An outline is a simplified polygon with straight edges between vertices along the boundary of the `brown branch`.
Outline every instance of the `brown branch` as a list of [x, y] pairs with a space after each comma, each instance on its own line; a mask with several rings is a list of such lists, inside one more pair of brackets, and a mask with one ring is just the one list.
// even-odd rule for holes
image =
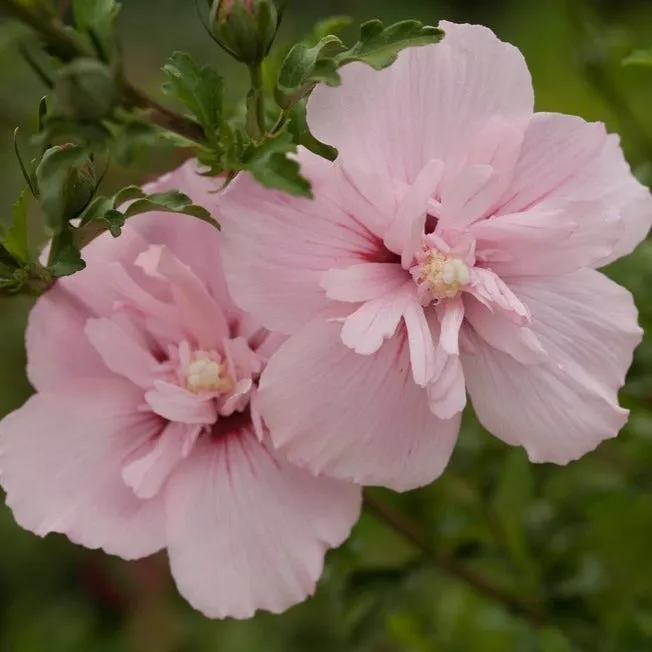
[[485, 597], [501, 604], [511, 611], [520, 615], [528, 620], [536, 628], [543, 626], [545, 618], [542, 609], [537, 603], [513, 593], [497, 585], [456, 560], [451, 555], [435, 549], [428, 539], [415, 523], [403, 514], [394, 510], [378, 499], [366, 490], [364, 496], [364, 504], [366, 509], [387, 526], [419, 549], [433, 566], [448, 575], [466, 584]]
[[[95, 53], [81, 41], [72, 34], [63, 30], [63, 24], [54, 17], [44, 15], [23, 5], [17, 0], [0, 0], [0, 8], [5, 10], [9, 15], [30, 27], [41, 36], [46, 43], [64, 60], [69, 60], [80, 57], [95, 57]], [[148, 117], [151, 122], [167, 130], [178, 134], [194, 142], [201, 142], [205, 136], [202, 127], [195, 121], [175, 112], [160, 104], [132, 84], [125, 82], [123, 89], [123, 103], [125, 107], [142, 109], [148, 112]]]

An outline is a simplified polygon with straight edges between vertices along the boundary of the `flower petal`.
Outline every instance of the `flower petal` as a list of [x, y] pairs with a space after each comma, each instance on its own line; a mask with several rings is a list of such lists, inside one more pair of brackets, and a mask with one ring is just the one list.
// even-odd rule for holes
[[132, 559], [152, 554], [165, 546], [163, 503], [159, 499], [141, 501], [122, 481], [122, 467], [125, 461], [163, 428], [160, 419], [138, 410], [143, 391], [122, 380], [86, 379], [68, 382], [33, 397], [22, 407], [0, 423], [0, 464], [2, 468], [1, 483], [7, 494], [7, 503], [21, 526], [41, 536], [54, 532], [64, 533], [73, 541], [90, 548], [101, 548], [109, 553]]
[[484, 342], [502, 352], [509, 354], [517, 361], [523, 364], [535, 364], [544, 361], [547, 354], [541, 343], [531, 329], [525, 326], [518, 326], [501, 311], [492, 311], [475, 299], [469, 298], [465, 303], [465, 318], [476, 333]]
[[208, 425], [214, 423], [217, 417], [217, 410], [213, 397], [209, 395], [195, 394], [177, 385], [163, 381], [155, 381], [153, 389], [145, 393], [145, 400], [154, 413], [168, 420], [188, 424], [204, 424]]
[[388, 249], [401, 255], [401, 262], [403, 269], [410, 269], [415, 254], [424, 236], [426, 216], [430, 199], [434, 197], [443, 173], [444, 165], [441, 160], [433, 160], [428, 162], [420, 172], [412, 185], [408, 187], [400, 202], [390, 227], [384, 238], [384, 242]]
[[129, 463], [125, 465], [122, 471], [122, 476], [126, 485], [130, 487], [140, 499], [149, 499], [154, 497], [165, 483], [170, 475], [183, 458], [187, 456], [202, 430], [203, 426], [190, 426], [180, 423], [168, 423], [159, 436], [146, 446], [146, 451], [139, 451]]
[[488, 29], [478, 26], [453, 24], [444, 21], [440, 25], [447, 34], [442, 42], [435, 45], [405, 50], [391, 67], [379, 72], [364, 64], [352, 63], [341, 70], [343, 85], [335, 88], [320, 84], [312, 94], [308, 106], [308, 124], [317, 138], [336, 147], [342, 160], [348, 164], [411, 184], [430, 159], [441, 159], [448, 165], [452, 159], [463, 161], [471, 145], [469, 135], [480, 131], [493, 116], [499, 116], [510, 122], [528, 119], [532, 111], [533, 95], [530, 75], [520, 52], [512, 46], [502, 42]]
[[131, 333], [121, 328], [120, 324], [108, 318], [88, 319], [85, 328], [85, 335], [102, 359], [107, 368], [144, 389], [150, 388], [154, 379], [154, 370], [159, 364], [155, 357], [138, 341], [131, 337]]
[[442, 303], [442, 305], [437, 307], [437, 311], [441, 326], [439, 341], [439, 345], [448, 355], [457, 355], [459, 352], [459, 336], [460, 330], [464, 317], [465, 308], [462, 300], [459, 296]]
[[476, 267], [471, 272], [471, 283], [464, 289], [490, 310], [500, 310], [517, 325], [521, 326], [529, 324], [531, 319], [529, 310], [504, 281], [492, 271], [484, 268]]
[[652, 198], [649, 191], [634, 177], [625, 159], [617, 135], [607, 135], [602, 123], [588, 123], [578, 117], [551, 113], [539, 113], [534, 115], [526, 132], [520, 159], [517, 164], [513, 182], [503, 198], [501, 212], [519, 212], [543, 200], [601, 201], [618, 215], [623, 223], [623, 229], [609, 256], [598, 264], [604, 264], [628, 253], [646, 236], [652, 222]]
[[[219, 254], [221, 235], [213, 225], [189, 215], [177, 215], [171, 220], [169, 214], [156, 211], [129, 218], [128, 225], [140, 234], [148, 244], [162, 245], [169, 249], [182, 263], [191, 266], [196, 275], [206, 284], [211, 294], [225, 310], [233, 308], [233, 302], [227, 290], [224, 275], [220, 266], [216, 264]], [[219, 190], [224, 180], [218, 178], [202, 176], [195, 160], [190, 160], [168, 174], [143, 187], [144, 192], [155, 193], [180, 189], [197, 204], [209, 210], [215, 219], [220, 220], [220, 197]]]
[[448, 421], [439, 420], [430, 413], [426, 391], [414, 384], [405, 332], [393, 337], [374, 355], [359, 356], [343, 345], [339, 336], [339, 324], [315, 320], [285, 342], [273, 356], [261, 378], [257, 406], [270, 431], [272, 441], [292, 461], [312, 471], [363, 484], [382, 485], [398, 490], [408, 490], [428, 483], [440, 475], [448, 463], [459, 430], [459, 417]]
[[525, 447], [532, 461], [565, 464], [592, 450], [603, 440], [615, 436], [626, 421], [628, 412], [618, 406], [617, 391], [622, 384], [634, 350], [642, 336], [636, 322], [636, 311], [628, 292], [597, 272], [584, 270], [566, 276], [535, 280], [523, 279], [513, 284], [513, 289], [528, 305], [532, 313], [532, 330], [550, 356], [540, 365], [521, 365], [509, 355], [498, 351], [475, 336], [475, 353], [462, 354], [468, 390], [479, 419], [488, 430], [508, 443]]
[[173, 300], [179, 314], [183, 315], [185, 329], [191, 333], [200, 348], [208, 349], [217, 347], [225, 337], [229, 336], [229, 325], [226, 318], [225, 311], [209, 293], [205, 285], [195, 274], [191, 268], [183, 263], [166, 247], [152, 247], [147, 251], [155, 256], [157, 272], [169, 282]]
[[332, 269], [325, 272], [320, 283], [321, 287], [326, 290], [328, 297], [337, 300], [347, 302], [360, 302], [373, 300], [396, 290], [405, 284], [406, 275], [397, 263], [363, 263], [343, 269]]
[[407, 335], [412, 373], [414, 381], [419, 387], [426, 387], [436, 373], [435, 356], [435, 347], [433, 339], [433, 334], [423, 308], [415, 298], [408, 303], [403, 312]]
[[442, 184], [440, 217], [442, 226], [447, 229], [463, 230], [485, 214], [497, 198], [497, 191], [500, 179], [498, 175], [490, 165], [475, 165], [466, 168], [446, 182]]
[[427, 387], [429, 405], [431, 412], [440, 419], [451, 419], [462, 413], [466, 403], [466, 387], [464, 373], [459, 355], [448, 355], [441, 349], [437, 349], [437, 363], [443, 366], [437, 378]]
[[[610, 256], [622, 236], [625, 226], [616, 209], [601, 201], [543, 202], [538, 208], [542, 211], [541, 216], [548, 214], [551, 218], [549, 226], [540, 230], [522, 228], [517, 215], [513, 217], [514, 224], [520, 231], [519, 236], [498, 241], [499, 234], [494, 232], [494, 222], [504, 232], [500, 227], [501, 217], [486, 221], [486, 226], [479, 228], [474, 225], [473, 230], [485, 238], [479, 245], [480, 249], [488, 244], [487, 236], [496, 243], [498, 249], [486, 251], [479, 256], [499, 276], [544, 276], [565, 274], [586, 267], [599, 265]], [[570, 235], [566, 234], [568, 225], [572, 225]], [[553, 240], [554, 233], [559, 235], [559, 240]]]
[[345, 319], [342, 327], [341, 336], [342, 342], [358, 354], [367, 355], [374, 353], [380, 348], [385, 340], [393, 336], [400, 322], [406, 307], [414, 299], [414, 287], [411, 281], [407, 281], [401, 288], [365, 303]]
[[33, 386], [38, 390], [44, 390], [52, 387], [56, 388], [63, 382], [77, 378], [90, 377], [104, 377], [112, 375], [84, 333], [84, 325], [91, 314], [90, 310], [60, 283], [56, 283], [51, 289], [38, 299], [30, 314], [26, 335], [26, 346], [28, 357], [28, 376]]
[[342, 312], [332, 309], [337, 306], [319, 286], [324, 272], [331, 269], [344, 268], [381, 257], [383, 242], [358, 220], [354, 212], [343, 209], [332, 197], [341, 193], [343, 178], [331, 163], [328, 167], [321, 175], [322, 183], [313, 185], [314, 200], [302, 199], [262, 188], [256, 181], [246, 175], [239, 175], [223, 197], [223, 262], [229, 286], [237, 303], [270, 330], [290, 334], [316, 316], [337, 316]]
[[259, 609], [279, 613], [300, 602], [313, 593], [322, 571], [326, 549], [340, 545], [346, 539], [359, 515], [361, 501], [360, 488], [325, 478], [315, 478], [307, 472], [276, 458], [246, 429], [215, 440], [205, 437], [169, 481], [167, 492], [169, 554], [172, 571], [180, 591], [191, 604], [209, 617], [249, 618]]

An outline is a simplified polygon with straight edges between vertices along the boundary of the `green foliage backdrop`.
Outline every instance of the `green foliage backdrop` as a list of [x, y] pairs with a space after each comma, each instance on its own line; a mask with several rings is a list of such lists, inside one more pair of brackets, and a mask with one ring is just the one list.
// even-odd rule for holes
[[[531, 651], [648, 652], [652, 644], [652, 344], [647, 336], [638, 353], [622, 400], [631, 410], [630, 423], [619, 437], [570, 467], [529, 466], [523, 453], [495, 441], [467, 414], [460, 444], [444, 477], [428, 488], [401, 496], [379, 493], [387, 503], [416, 522], [435, 554], [431, 560], [369, 513], [364, 516], [346, 547], [331, 554], [317, 597], [279, 617], [263, 615], [250, 622], [210, 622], [191, 610], [176, 594], [163, 557], [130, 564], [75, 547], [60, 536], [41, 540], [17, 528], [6, 508], [0, 509], [0, 652], [288, 652], [350, 650], [397, 652]], [[575, 113], [588, 119], [602, 120], [619, 133], [637, 174], [648, 184], [652, 179], [652, 68], [622, 68], [620, 62], [631, 50], [652, 46], [652, 6], [647, 1], [482, 0], [327, 0], [291, 3], [282, 39], [301, 35], [318, 17], [347, 12], [358, 20], [415, 18], [435, 24], [441, 17], [462, 22], [482, 22], [522, 49], [532, 71], [539, 110]], [[222, 69], [232, 88], [241, 90], [247, 82], [243, 69], [228, 61], [204, 34], [190, 0], [127, 0], [119, 22], [131, 76], [154, 93], [162, 80], [161, 65], [173, 49], [184, 49]], [[26, 34], [20, 27], [5, 25], [0, 30], [0, 216], [8, 216], [22, 179], [11, 149], [11, 134], [16, 123], [28, 128], [42, 90], [17, 53], [16, 40]], [[0, 302], [0, 415], [18, 406], [30, 392], [25, 376], [22, 336], [30, 301]], [[645, 329], [652, 328], [652, 244], [644, 244], [634, 255], [612, 267], [610, 274], [634, 292]], [[145, 153], [134, 169], [112, 172], [104, 183], [109, 187], [141, 181], [177, 164], [178, 153], [166, 150]], [[530, 619], [473, 587], [479, 580], [520, 595], [541, 616]], [[456, 570], [461, 563], [471, 575], [464, 581]]]

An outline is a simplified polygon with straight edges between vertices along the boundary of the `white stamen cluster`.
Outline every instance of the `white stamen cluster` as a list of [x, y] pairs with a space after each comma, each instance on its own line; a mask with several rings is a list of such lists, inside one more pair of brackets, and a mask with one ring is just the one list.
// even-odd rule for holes
[[218, 391], [222, 393], [230, 391], [232, 384], [223, 366], [213, 359], [204, 357], [195, 357], [188, 365], [186, 372], [186, 386], [191, 392], [196, 393], [207, 391]]
[[434, 250], [429, 250], [426, 254], [419, 267], [419, 280], [428, 284], [428, 289], [432, 297], [436, 299], [452, 298], [458, 294], [461, 288], [468, 284], [470, 279], [469, 269], [463, 261], [441, 252]]

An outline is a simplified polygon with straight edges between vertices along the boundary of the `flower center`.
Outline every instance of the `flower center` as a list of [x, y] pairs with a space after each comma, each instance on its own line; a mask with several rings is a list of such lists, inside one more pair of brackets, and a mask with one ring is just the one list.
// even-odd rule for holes
[[417, 253], [416, 259], [417, 263], [411, 270], [412, 275], [419, 287], [419, 297], [422, 302], [438, 301], [442, 299], [455, 297], [465, 285], [469, 284], [470, 276], [469, 269], [464, 261], [449, 254], [432, 248], [425, 248]]
[[227, 393], [233, 389], [233, 382], [229, 377], [224, 365], [209, 357], [205, 354], [199, 352], [194, 354], [186, 369], [186, 377], [185, 384], [188, 390], [194, 393], [198, 393], [206, 391], [217, 391], [221, 393]]

